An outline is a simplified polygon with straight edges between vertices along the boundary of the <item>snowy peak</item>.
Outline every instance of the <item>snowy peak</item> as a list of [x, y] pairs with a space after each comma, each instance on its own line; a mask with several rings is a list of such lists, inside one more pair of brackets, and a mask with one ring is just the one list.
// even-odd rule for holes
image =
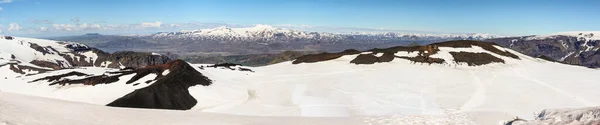
[[600, 31], [571, 31], [569, 32], [562, 32], [551, 34], [554, 35], [559, 35], [566, 36], [577, 37], [579, 41], [580, 39], [581, 41], [592, 40], [600, 40]]

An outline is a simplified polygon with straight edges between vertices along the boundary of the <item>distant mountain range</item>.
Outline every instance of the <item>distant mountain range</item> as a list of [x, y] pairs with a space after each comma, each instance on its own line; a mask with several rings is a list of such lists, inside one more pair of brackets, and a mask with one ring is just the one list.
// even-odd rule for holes
[[[172, 32], [165, 32], [143, 35], [120, 36], [116, 35], [103, 35], [92, 33], [80, 36], [53, 38], [55, 40], [79, 42], [110, 52], [123, 51], [170, 52], [180, 55], [180, 57], [189, 59], [193, 62], [208, 56], [253, 55], [248, 57], [261, 57], [255, 54], [272, 54], [288, 51], [311, 52], [340, 52], [347, 48], [354, 48], [358, 50], [365, 50], [373, 48], [386, 48], [392, 46], [411, 46], [424, 45], [443, 41], [458, 40], [475, 40], [492, 42], [528, 55], [564, 63], [596, 68], [600, 66], [600, 44], [600, 31], [588, 31], [564, 32], [541, 36], [534, 35], [528, 36], [503, 37], [494, 35], [477, 33], [463, 34], [433, 34], [399, 33], [390, 32], [380, 33], [357, 32], [353, 33], [339, 33], [313, 32], [273, 27], [266, 25], [257, 25], [253, 27], [241, 28], [218, 27], [211, 29], [206, 29]], [[244, 62], [257, 65], [266, 65], [261, 63]], [[211, 59], [221, 63], [223, 59]], [[231, 56], [236, 58], [243, 59], [247, 57]], [[261, 60], [258, 62], [271, 62], [268, 60]], [[207, 62], [202, 60], [195, 63]]]
[[187, 39], [211, 41], [234, 42], [256, 42], [260, 43], [287, 42], [295, 42], [305, 40], [324, 42], [364, 42], [368, 41], [377, 42], [405, 41], [428, 40], [440, 40], [457, 39], [480, 40], [497, 37], [492, 35], [475, 33], [471, 34], [425, 34], [403, 33], [395, 33], [391, 32], [381, 33], [363, 33], [357, 32], [344, 34], [340, 33], [312, 32], [289, 29], [277, 28], [267, 25], [256, 25], [255, 27], [243, 28], [230, 28], [224, 26], [212, 29], [205, 29], [188, 31], [170, 32], [165, 32], [147, 35], [140, 35], [140, 37], [150, 37], [156, 39]]
[[173, 52], [182, 55], [230, 55], [253, 54], [276, 53], [289, 50], [298, 51], [327, 51], [331, 52], [344, 50], [346, 48], [367, 49], [403, 45], [422, 45], [436, 42], [452, 40], [482, 40], [498, 37], [493, 35], [473, 33], [474, 34], [426, 34], [404, 33], [395, 33], [391, 32], [383, 33], [337, 33], [315, 32], [303, 31], [291, 29], [277, 28], [266, 25], [257, 25], [253, 27], [241, 28], [218, 27], [211, 29], [206, 29], [172, 32], [162, 32], [153, 34], [122, 36], [110, 35], [88, 34], [81, 36], [60, 37], [51, 39], [55, 40], [79, 42], [95, 47], [101, 48], [110, 52], [119, 50]]

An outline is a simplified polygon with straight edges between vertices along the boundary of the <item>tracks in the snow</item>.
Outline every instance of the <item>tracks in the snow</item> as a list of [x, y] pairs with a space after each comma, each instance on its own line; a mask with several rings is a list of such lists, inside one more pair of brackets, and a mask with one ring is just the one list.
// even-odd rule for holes
[[475, 88], [475, 90], [471, 96], [471, 97], [466, 103], [461, 106], [459, 111], [462, 112], [471, 110], [484, 103], [485, 99], [485, 91], [486, 91], [484, 86], [480, 79], [473, 71], [469, 71], [470, 76], [473, 78], [472, 84]]
[[565, 95], [571, 98], [588, 107], [594, 106], [594, 103], [591, 102], [583, 98], [566, 91], [551, 85], [547, 83], [531, 77], [526, 74], [524, 74], [520, 71], [515, 69], [514, 72], [519, 76], [527, 80], [531, 81], [549, 89]]

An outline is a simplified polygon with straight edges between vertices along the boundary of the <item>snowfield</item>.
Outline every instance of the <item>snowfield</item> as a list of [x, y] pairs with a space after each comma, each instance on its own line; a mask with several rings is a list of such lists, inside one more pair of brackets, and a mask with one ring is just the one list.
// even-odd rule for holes
[[[412, 63], [408, 60], [397, 58], [390, 62], [367, 65], [356, 65], [349, 62], [359, 55], [346, 55], [336, 59], [314, 63], [293, 64], [289, 62], [260, 67], [252, 67], [253, 72], [241, 71], [218, 67], [214, 68], [204, 64], [190, 64], [198, 71], [213, 81], [211, 86], [194, 86], [189, 88], [189, 92], [199, 102], [189, 111], [135, 109], [107, 107], [103, 106], [134, 90], [149, 86], [144, 81], [152, 80], [156, 75], [147, 76], [135, 82], [140, 85], [125, 84], [134, 74], [121, 76], [119, 82], [92, 86], [75, 85], [57, 86], [49, 86], [47, 81], [29, 82], [47, 76], [77, 71], [88, 74], [100, 75], [108, 71], [119, 70], [96, 67], [91, 67], [60, 70], [37, 75], [25, 76], [13, 72], [6, 66], [0, 68], [0, 88], [0, 124], [184, 124], [246, 125], [251, 124], [269, 125], [292, 124], [328, 125], [333, 124], [345, 125], [374, 124], [392, 125], [405, 124], [498, 124], [518, 116], [527, 119], [534, 119], [532, 114], [543, 109], [592, 107], [600, 105], [600, 84], [595, 78], [600, 75], [600, 70], [561, 64], [529, 57], [514, 51], [497, 46], [494, 47], [517, 55], [521, 59], [516, 59], [499, 55], [476, 46], [469, 48], [457, 48], [441, 47], [439, 52], [430, 56], [447, 60], [445, 64], [432, 64]], [[450, 52], [488, 53], [505, 61], [505, 63], [495, 63], [479, 66], [469, 66], [454, 62]], [[416, 56], [416, 52], [410, 53], [400, 51], [394, 55]], [[161, 75], [170, 74], [168, 70]]]

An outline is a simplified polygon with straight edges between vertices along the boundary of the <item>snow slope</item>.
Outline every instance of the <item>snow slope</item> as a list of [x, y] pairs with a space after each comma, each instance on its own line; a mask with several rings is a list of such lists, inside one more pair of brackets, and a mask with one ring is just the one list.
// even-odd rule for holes
[[[514, 59], [489, 53], [505, 60], [505, 64], [497, 63], [473, 67], [462, 64], [412, 64], [407, 60], [397, 60], [387, 63], [378, 63], [371, 65], [356, 65], [347, 63], [357, 55], [349, 55], [333, 60], [315, 63], [294, 65], [289, 62], [254, 68], [255, 73], [240, 72], [216, 68], [207, 68], [199, 71], [211, 79], [215, 80], [212, 86], [190, 88], [191, 93], [200, 103], [193, 109], [209, 112], [243, 115], [272, 116], [332, 117], [363, 116], [418, 115], [446, 115], [460, 113], [465, 113], [475, 119], [487, 119], [483, 123], [495, 123], [499, 121], [509, 119], [515, 116], [526, 117], [539, 110], [549, 108], [586, 107], [600, 104], [597, 81], [577, 78], [590, 78], [600, 75], [600, 71], [587, 68], [560, 64], [533, 58], [508, 50], [509, 52], [517, 54], [521, 59]], [[470, 48], [441, 48], [439, 53], [431, 56], [448, 60], [452, 58], [447, 52], [458, 51], [477, 52], [487, 52], [477, 46]]]
[[[203, 64], [191, 64], [202, 74], [214, 81], [211, 86], [195, 86], [189, 88], [190, 93], [198, 102], [192, 110], [175, 112], [171, 111], [110, 108], [95, 105], [104, 105], [134, 90], [144, 87], [145, 83], [135, 86], [125, 83], [132, 75], [122, 76], [121, 81], [110, 84], [101, 84], [94, 86], [69, 85], [65, 86], [48, 86], [48, 82], [43, 81], [28, 83], [28, 81], [47, 76], [76, 71], [92, 74], [101, 74], [109, 70], [102, 68], [72, 69], [62, 70], [31, 76], [25, 76], [13, 73], [8, 70], [1, 70], [0, 75], [8, 77], [0, 80], [0, 91], [87, 103], [83, 104], [31, 97], [14, 94], [1, 93], [4, 97], [0, 98], [0, 114], [18, 114], [0, 117], [0, 123], [13, 124], [43, 124], [42, 121], [49, 121], [49, 124], [171, 124], [195, 124], [208, 122], [207, 124], [277, 124], [283, 122], [294, 124], [465, 124], [496, 124], [517, 116], [530, 119], [531, 114], [542, 109], [587, 107], [599, 105], [600, 85], [594, 78], [600, 75], [600, 70], [560, 64], [529, 57], [514, 51], [497, 46], [493, 47], [518, 55], [519, 59], [502, 56], [477, 46], [462, 48], [440, 47], [438, 52], [430, 56], [444, 59], [448, 63], [438, 64], [423, 64], [397, 58], [390, 62], [367, 65], [357, 65], [348, 63], [359, 55], [346, 55], [336, 59], [313, 63], [294, 64], [287, 62], [261, 67], [250, 68], [255, 72], [238, 71], [220, 67], [213, 68]], [[495, 63], [478, 66], [470, 66], [455, 62], [451, 52], [487, 53], [504, 61], [504, 63]], [[401, 50], [394, 55], [405, 56], [418, 56]], [[76, 118], [62, 118], [73, 114], [83, 114]], [[150, 76], [137, 81], [145, 81], [154, 77]], [[41, 100], [49, 104], [38, 105]], [[97, 116], [107, 120], [98, 121]], [[86, 114], [91, 111], [98, 114]]]
[[[0, 67], [1, 71], [0, 76], [7, 76], [7, 79], [0, 79], [0, 91], [7, 92], [20, 93], [28, 95], [33, 95], [43, 97], [54, 98], [73, 101], [83, 102], [101, 105], [105, 105], [137, 89], [145, 87], [151, 84], [142, 83], [145, 81], [154, 79], [157, 74], [151, 74], [140, 79], [135, 82], [140, 84], [135, 86], [131, 84], [125, 84], [127, 80], [131, 79], [136, 73], [120, 77], [118, 82], [111, 84], [102, 84], [94, 86], [79, 85], [55, 86], [48, 86], [49, 82], [44, 81], [30, 82], [31, 81], [48, 76], [67, 73], [75, 71], [93, 75], [101, 75], [106, 73], [104, 72], [111, 72], [118, 71], [118, 69], [110, 69], [94, 67], [71, 69], [65, 69], [27, 77], [13, 72], [9, 70], [5, 70], [4, 68], [9, 66]], [[82, 78], [73, 77], [70, 79], [80, 79]]]
[[[75, 54], [82, 55], [93, 58], [92, 63], [98, 58], [97, 54], [91, 51], [81, 52], [72, 52], [74, 51], [66, 46], [69, 46], [87, 48], [85, 45], [77, 43], [65, 42], [61, 42], [50, 40], [16, 37], [12, 37], [15, 39], [9, 40], [0, 38], [0, 42], [3, 46], [0, 46], [0, 63], [10, 60], [12, 55], [16, 56], [15, 60], [22, 62], [18, 65], [24, 65], [38, 68], [42, 68], [40, 67], [29, 63], [35, 60], [47, 62], [56, 64], [63, 68], [70, 68], [74, 66], [69, 62], [63, 55], [79, 60], [79, 57], [74, 55]], [[33, 44], [40, 46], [43, 52], [37, 50], [31, 47]]]
[[147, 124], [158, 125], [196, 125], [200, 124], [207, 125], [280, 125], [284, 123], [287, 125], [362, 125], [366, 124], [371, 125], [387, 125], [410, 124], [475, 124], [467, 120], [464, 115], [439, 116], [402, 116], [368, 117], [318, 118], [296, 117], [273, 117], [245, 116], [221, 114], [190, 111], [185, 112], [169, 110], [153, 110], [141, 109], [119, 108], [108, 107], [67, 101], [16, 94], [12, 93], [0, 92], [0, 121], [0, 125], [102, 125], [121, 125], [125, 124], [130, 125], [143, 125]]

